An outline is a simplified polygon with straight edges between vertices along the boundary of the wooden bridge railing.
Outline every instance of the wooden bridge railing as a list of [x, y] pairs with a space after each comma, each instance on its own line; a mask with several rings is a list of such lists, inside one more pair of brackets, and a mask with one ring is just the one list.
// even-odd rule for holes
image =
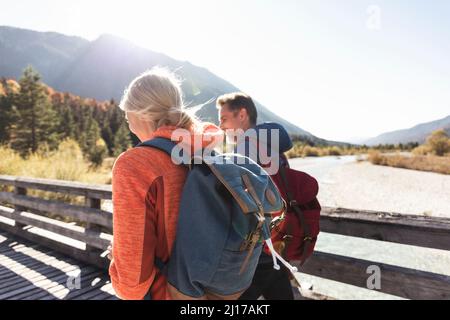
[[[320, 225], [322, 232], [402, 244], [450, 251], [450, 219], [446, 218], [430, 217], [370, 211], [366, 211], [336, 208], [323, 208]], [[409, 299], [450, 299], [450, 276], [371, 261], [317, 251], [302, 267], [301, 272], [312, 275], [365, 288], [367, 288], [367, 280], [370, 275], [367, 271], [369, 266], [376, 266], [380, 268], [381, 282], [381, 289], [377, 291]], [[450, 273], [450, 264], [447, 269]]]
[[[105, 268], [109, 265], [104, 251], [110, 243], [112, 231], [112, 213], [101, 209], [101, 200], [111, 200], [111, 187], [106, 185], [93, 185], [57, 180], [12, 177], [0, 175], [0, 190], [4, 186], [10, 186], [11, 191], [0, 191], [0, 216], [9, 219], [7, 223], [0, 220], [0, 228], [37, 243], [45, 245], [75, 258]], [[355, 210], [336, 208], [323, 208], [321, 220], [321, 231], [329, 233], [450, 251], [450, 219]], [[367, 267], [374, 265], [380, 267], [381, 279], [381, 287], [378, 291], [410, 299], [450, 299], [450, 276], [323, 252], [316, 251], [300, 271], [304, 273], [365, 288], [368, 280]], [[84, 197], [84, 205], [74, 205], [55, 200], [48, 200], [28, 195], [30, 189], [35, 189]], [[44, 216], [44, 212], [73, 219], [76, 223], [63, 222]], [[51, 231], [46, 235], [42, 230]]]
[[[111, 200], [112, 194], [111, 185], [94, 185], [68, 181], [16, 177], [0, 175], [0, 186], [13, 186], [13, 192], [0, 191], [0, 216], [14, 221], [14, 225], [0, 222], [0, 228], [37, 243], [42, 244], [66, 254], [79, 260], [105, 268], [108, 266], [108, 260], [103, 257], [112, 237], [112, 213], [101, 209], [101, 200]], [[27, 195], [30, 189], [34, 189], [68, 195], [84, 197], [84, 205], [76, 205], [56, 200], [49, 200], [34, 196]], [[53, 217], [57, 216], [72, 219], [71, 223], [59, 221]], [[33, 231], [32, 227], [36, 227], [42, 230], [50, 231], [51, 233]]]

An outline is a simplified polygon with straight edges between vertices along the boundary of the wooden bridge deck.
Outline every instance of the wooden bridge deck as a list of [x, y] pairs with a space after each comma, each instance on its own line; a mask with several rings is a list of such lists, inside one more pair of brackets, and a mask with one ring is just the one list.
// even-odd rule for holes
[[0, 300], [86, 300], [117, 300], [106, 272], [100, 268], [80, 262], [37, 244], [17, 238], [6, 232], [0, 230]]
[[[101, 204], [112, 199], [111, 185], [90, 185], [77, 182], [0, 175], [0, 299], [116, 299], [106, 271], [110, 262], [104, 256], [112, 238], [113, 213]], [[450, 251], [450, 219], [374, 211], [323, 207], [320, 220], [321, 232], [432, 249]], [[301, 269], [301, 273], [368, 289], [368, 267], [379, 266], [378, 276], [382, 282], [379, 292], [409, 299], [450, 299], [450, 275], [441, 274], [326, 252], [315, 251], [313, 255]], [[320, 299], [329, 299], [309, 290], [306, 285], [302, 292], [303, 298]], [[84, 197], [84, 205], [79, 201]], [[296, 299], [301, 299], [297, 293]]]

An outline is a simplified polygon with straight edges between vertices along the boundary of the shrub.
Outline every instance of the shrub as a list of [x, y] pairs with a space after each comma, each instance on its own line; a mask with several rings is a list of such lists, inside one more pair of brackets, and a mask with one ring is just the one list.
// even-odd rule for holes
[[427, 145], [420, 145], [412, 150], [412, 154], [417, 156], [426, 155], [432, 152], [431, 148]]
[[434, 131], [427, 139], [427, 140], [426, 144], [430, 147], [433, 153], [438, 156], [443, 156], [448, 152], [450, 151], [450, 140], [445, 130], [441, 129], [441, 130]]
[[376, 165], [383, 165], [384, 163], [384, 159], [380, 152], [376, 150], [369, 150], [368, 155], [368, 160], [372, 163]]
[[305, 146], [303, 149], [303, 155], [306, 156], [312, 157], [316, 157], [320, 155], [320, 149], [315, 147]]

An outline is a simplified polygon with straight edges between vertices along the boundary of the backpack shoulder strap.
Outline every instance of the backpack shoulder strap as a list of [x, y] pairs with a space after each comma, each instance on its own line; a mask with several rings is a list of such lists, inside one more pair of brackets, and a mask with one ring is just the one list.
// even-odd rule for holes
[[172, 155], [172, 151], [177, 145], [177, 143], [169, 139], [160, 137], [158, 137], [142, 142], [135, 146], [136, 147], [150, 147], [155, 148], [164, 152], [170, 156], [171, 157], [173, 156], [177, 158], [182, 164], [188, 166], [190, 169], [190, 163], [185, 163], [183, 160], [184, 149], [180, 150], [179, 154]]
[[160, 150], [165, 152], [169, 155], [171, 155], [172, 151], [172, 150], [176, 145], [177, 144], [169, 139], [158, 137], [150, 140], [144, 141], [135, 146], [138, 147], [142, 147], [140, 146], [147, 147], [153, 147]]

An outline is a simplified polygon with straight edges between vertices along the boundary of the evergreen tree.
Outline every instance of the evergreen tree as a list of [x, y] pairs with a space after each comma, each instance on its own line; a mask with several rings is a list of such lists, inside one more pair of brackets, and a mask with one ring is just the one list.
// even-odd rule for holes
[[2, 92], [0, 92], [0, 144], [8, 143], [10, 139], [10, 133], [12, 122], [12, 103], [14, 94], [10, 87], [5, 78], [1, 78], [0, 81], [0, 89], [2, 89]]
[[102, 131], [102, 137], [105, 141], [108, 147], [109, 153], [111, 156], [119, 154], [131, 146], [132, 137], [130, 132], [126, 126], [124, 113], [119, 109], [117, 105], [112, 98], [107, 108], [101, 123]]
[[103, 140], [104, 140], [108, 150], [108, 154], [110, 155], [113, 155], [114, 151], [114, 136], [109, 125], [107, 121], [106, 121], [102, 124], [101, 135]]
[[69, 104], [69, 95], [55, 94], [52, 100], [53, 108], [57, 111], [58, 117], [58, 122], [57, 131], [60, 135], [60, 139], [63, 140], [68, 138], [76, 140], [77, 135], [76, 124], [74, 118], [74, 112]]
[[110, 121], [113, 110], [111, 109], [115, 108], [114, 101], [112, 100], [107, 107], [105, 111], [100, 114], [100, 119], [98, 119], [98, 121], [101, 127], [101, 135], [107, 146], [109, 155], [113, 155], [114, 141], [114, 134], [111, 128]]
[[99, 126], [97, 122], [92, 116], [92, 109], [86, 106], [85, 109], [82, 125], [82, 131], [79, 142], [81, 148], [83, 152], [91, 162], [95, 165], [101, 165], [103, 160], [107, 153], [107, 149], [106, 144], [102, 138], [101, 138]]
[[64, 106], [62, 109], [60, 116], [59, 132], [63, 135], [64, 138], [68, 138], [75, 139], [76, 137], [76, 124], [75, 124], [72, 110], [68, 106]]
[[124, 121], [121, 126], [119, 128], [114, 137], [114, 151], [113, 156], [117, 156], [124, 151], [131, 147], [131, 143], [130, 132], [126, 123]]
[[57, 115], [50, 102], [46, 92], [45, 88], [40, 81], [40, 75], [29, 66], [24, 71], [23, 75], [19, 81], [20, 89], [13, 102], [13, 113], [15, 117], [13, 126], [11, 146], [23, 155], [29, 152], [37, 152], [40, 143], [45, 143], [52, 149], [57, 148], [58, 138], [56, 127], [58, 123]]

